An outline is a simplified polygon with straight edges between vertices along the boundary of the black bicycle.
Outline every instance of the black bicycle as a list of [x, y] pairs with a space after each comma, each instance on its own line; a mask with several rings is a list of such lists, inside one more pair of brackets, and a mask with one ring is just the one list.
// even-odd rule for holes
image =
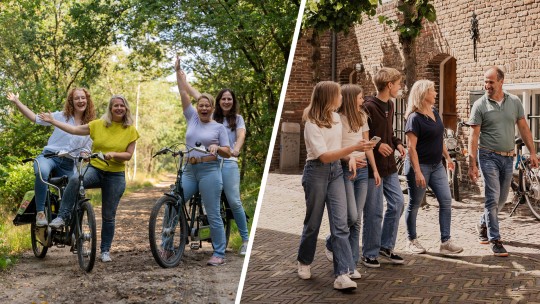
[[[96, 252], [96, 222], [94, 210], [88, 198], [85, 197], [85, 191], [83, 183], [83, 179], [88, 167], [88, 160], [92, 158], [99, 158], [104, 160], [102, 153], [95, 153], [88, 155], [81, 155], [74, 158], [77, 170], [79, 183], [76, 202], [70, 217], [62, 228], [58, 230], [54, 230], [48, 226], [37, 226], [35, 222], [36, 213], [35, 196], [25, 208], [21, 208], [13, 221], [14, 225], [31, 224], [31, 240], [33, 252], [36, 257], [41, 258], [45, 257], [49, 248], [53, 246], [63, 248], [70, 245], [70, 251], [77, 255], [80, 268], [87, 272], [92, 270], [95, 262]], [[45, 204], [45, 214], [49, 223], [57, 216], [63, 194], [68, 182], [67, 176], [55, 177], [48, 177], [47, 181], [43, 180], [38, 159], [30, 158], [22, 161], [27, 162], [33, 161], [37, 166], [40, 179], [48, 186]], [[72, 157], [66, 152], [44, 154], [46, 158], [54, 157]]]
[[514, 177], [517, 177], [517, 182], [515, 178], [512, 180], [511, 187], [514, 193], [514, 196], [512, 201], [514, 205], [510, 214], [511, 217], [519, 206], [519, 205], [527, 203], [534, 216], [540, 221], [540, 185], [539, 168], [531, 168], [529, 156], [523, 153], [522, 150], [525, 144], [521, 138], [517, 138], [515, 142], [517, 152], [516, 163], [515, 167], [518, 171]]
[[445, 128], [444, 137], [444, 142], [447, 150], [454, 164], [454, 170], [450, 170], [446, 164], [445, 165], [452, 198], [456, 201], [461, 201], [460, 190], [460, 184], [462, 180], [462, 172], [461, 167], [459, 161], [462, 155], [466, 156], [466, 150], [462, 149], [461, 148], [458, 143], [460, 131], [462, 127], [469, 127], [470, 125], [460, 120], [459, 120], [457, 124], [456, 132], [449, 128]]
[[[202, 241], [211, 242], [209, 221], [199, 192], [189, 198], [185, 199], [181, 181], [185, 165], [183, 157], [193, 151], [209, 153], [201, 147], [191, 147], [186, 150], [177, 150], [166, 147], [158, 151], [153, 157], [170, 153], [174, 157], [178, 157], [176, 182], [171, 187], [170, 191], [164, 194], [155, 204], [150, 215], [149, 228], [149, 238], [151, 251], [154, 258], [161, 267], [168, 268], [177, 266], [180, 262], [188, 241], [192, 250], [197, 250], [202, 247]], [[225, 196], [222, 191], [220, 209], [225, 229], [226, 247], [228, 244], [233, 216]]]

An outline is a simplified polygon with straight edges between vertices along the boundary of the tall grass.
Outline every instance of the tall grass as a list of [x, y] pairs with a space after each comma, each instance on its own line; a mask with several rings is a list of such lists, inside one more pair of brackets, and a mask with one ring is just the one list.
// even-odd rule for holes
[[4, 216], [1, 217], [0, 224], [0, 270], [3, 270], [12, 265], [21, 253], [31, 248], [30, 231], [30, 225], [14, 226], [12, 222], [14, 215]]

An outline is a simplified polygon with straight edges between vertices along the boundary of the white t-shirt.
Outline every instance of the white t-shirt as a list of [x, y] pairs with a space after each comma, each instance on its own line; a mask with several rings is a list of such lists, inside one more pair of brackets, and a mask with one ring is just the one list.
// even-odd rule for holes
[[[48, 142], [44, 149], [53, 152], [65, 151], [68, 152], [74, 157], [78, 156], [82, 151], [91, 152], [92, 142], [89, 135], [85, 136], [73, 135], [62, 130], [54, 126], [54, 130], [51, 136], [49, 137]], [[51, 113], [55, 120], [67, 123], [71, 125], [76, 126], [74, 118], [70, 116], [67, 121], [62, 111]], [[37, 114], [35, 123], [44, 126], [50, 126], [51, 124], [41, 120]]]
[[[367, 122], [364, 124], [358, 132], [352, 132], [349, 126], [348, 120], [346, 116], [340, 115], [343, 127], [342, 128], [342, 148], [355, 144], [363, 138], [363, 134], [365, 131], [369, 131], [369, 126]], [[356, 158], [360, 158], [365, 159], [365, 152], [355, 151], [350, 154], [350, 155]]]
[[329, 151], [341, 149], [342, 139], [342, 124], [339, 116], [340, 115], [334, 112], [332, 116], [334, 123], [331, 128], [320, 128], [315, 124], [308, 121], [305, 124], [304, 133], [307, 155], [307, 160], [313, 160], [318, 159], [319, 156]]

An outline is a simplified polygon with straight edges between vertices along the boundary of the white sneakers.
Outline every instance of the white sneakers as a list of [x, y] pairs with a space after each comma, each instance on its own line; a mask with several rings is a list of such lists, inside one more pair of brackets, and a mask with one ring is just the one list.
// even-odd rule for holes
[[355, 269], [353, 273], [351, 274], [349, 274], [349, 278], [350, 278], [354, 280], [359, 279], [361, 278], [361, 274]]
[[36, 215], [36, 226], [40, 227], [47, 226], [48, 224], [47, 218], [44, 211], [38, 211]]
[[101, 255], [101, 261], [104, 262], [111, 262], [112, 260], [110, 256], [110, 253], [108, 252], [102, 252]]
[[60, 217], [56, 217], [49, 225], [50, 227], [54, 229], [58, 229], [64, 226], [65, 224], [64, 220]]
[[414, 239], [412, 240], [408, 240], [407, 243], [407, 247], [408, 251], [414, 254], [422, 254], [426, 252], [425, 248], [419, 243], [418, 239]]
[[342, 274], [344, 275], [339, 275], [335, 280], [333, 285], [334, 289], [343, 290], [347, 290], [356, 289], [357, 287], [357, 283], [351, 280], [351, 279], [348, 274]]
[[326, 257], [329, 262], [333, 262], [333, 252], [329, 250], [325, 247], [325, 253]]
[[298, 261], [298, 276], [302, 279], [306, 280], [311, 278], [311, 272], [310, 270], [311, 266], [309, 265], [302, 264], [302, 263]]
[[[453, 243], [452, 239], [450, 239], [445, 242], [440, 243], [440, 250], [439, 250], [441, 254], [450, 255], [461, 253], [463, 250], [463, 248]], [[419, 243], [418, 239], [413, 239], [415, 240], [408, 240], [407, 243], [407, 248], [411, 253], [416, 254], [422, 254], [426, 252], [426, 249]]]
[[459, 246], [454, 244], [452, 241], [452, 239], [450, 239], [445, 242], [441, 243], [440, 248], [440, 253], [443, 254], [451, 254], [449, 255], [461, 253], [463, 250], [463, 248]]

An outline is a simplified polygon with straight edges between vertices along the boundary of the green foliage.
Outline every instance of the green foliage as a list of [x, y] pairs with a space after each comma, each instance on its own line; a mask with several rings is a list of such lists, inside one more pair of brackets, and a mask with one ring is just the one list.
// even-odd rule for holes
[[18, 226], [14, 226], [11, 222], [12, 218], [11, 216], [6, 218], [0, 219], [0, 270], [3, 270], [13, 265], [17, 260], [20, 253], [31, 248], [31, 243], [29, 227], [28, 225]]
[[33, 168], [31, 165], [13, 164], [6, 167], [0, 165], [0, 173], [3, 177], [2, 179], [6, 182], [0, 188], [0, 200], [3, 202], [4, 206], [7, 210], [14, 211], [19, 207], [22, 198], [27, 191], [33, 190], [35, 176], [34, 178]]
[[133, 10], [128, 36], [136, 36], [135, 32], [145, 29], [148, 38], [144, 40], [130, 39], [129, 45], [158, 41], [163, 45], [170, 46], [169, 56], [173, 57], [179, 54], [183, 56], [183, 68], [194, 73], [196, 79], [195, 86], [201, 91], [216, 95], [220, 89], [225, 87], [233, 89], [240, 101], [240, 111], [246, 120], [247, 136], [242, 157], [246, 158], [243, 171], [255, 171], [261, 176], [266, 155], [276, 112], [296, 19], [299, 7], [298, 1], [220, 0], [188, 1], [160, 0], [139, 0]]
[[377, 0], [308, 0], [303, 17], [303, 29], [313, 29], [317, 32], [322, 32], [326, 30], [332, 30], [336, 32], [341, 32], [348, 33], [351, 26], [362, 22], [362, 14], [365, 13], [369, 16], [374, 16], [376, 12]]
[[397, 19], [391, 19], [386, 16], [379, 16], [378, 18], [380, 23], [385, 24], [397, 32], [401, 41], [412, 40], [419, 36], [423, 28], [422, 22], [425, 19], [430, 22], [434, 22], [436, 19], [436, 12], [431, 0], [401, 0], [397, 7], [399, 14]]

